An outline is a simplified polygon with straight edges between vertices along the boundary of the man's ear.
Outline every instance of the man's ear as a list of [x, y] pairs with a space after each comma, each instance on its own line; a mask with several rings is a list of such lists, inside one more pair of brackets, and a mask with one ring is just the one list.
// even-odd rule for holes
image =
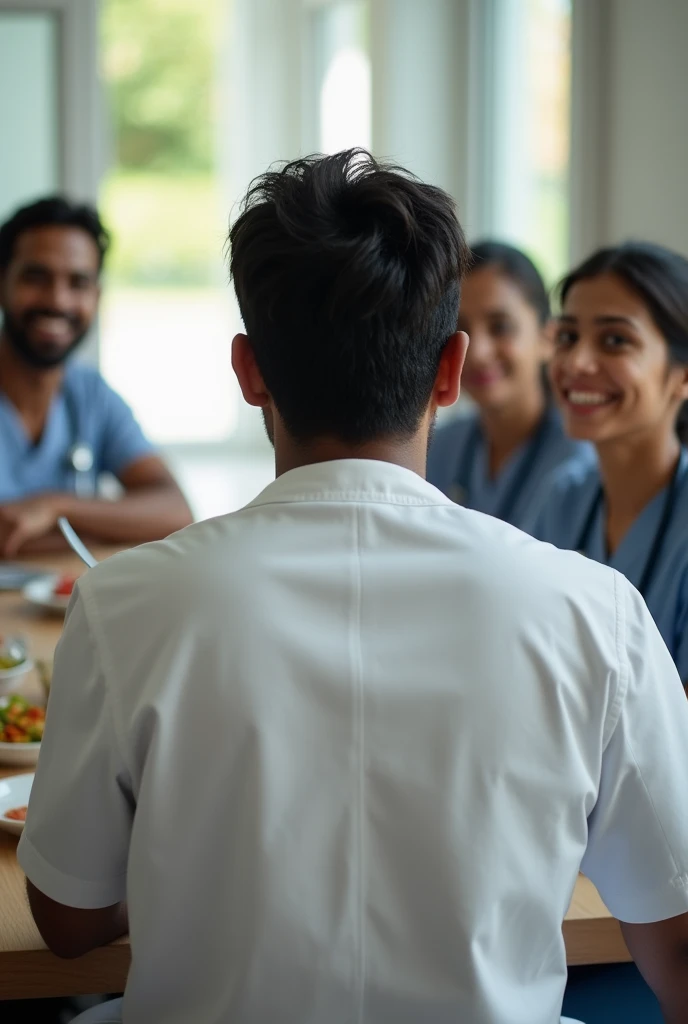
[[231, 356], [232, 365], [245, 401], [252, 406], [264, 408], [270, 404], [270, 397], [257, 364], [247, 335], [243, 334], [238, 334], [233, 338]]
[[451, 335], [446, 344], [441, 355], [433, 393], [433, 403], [436, 408], [451, 406], [457, 401], [460, 393], [460, 381], [469, 341], [468, 335], [463, 330]]

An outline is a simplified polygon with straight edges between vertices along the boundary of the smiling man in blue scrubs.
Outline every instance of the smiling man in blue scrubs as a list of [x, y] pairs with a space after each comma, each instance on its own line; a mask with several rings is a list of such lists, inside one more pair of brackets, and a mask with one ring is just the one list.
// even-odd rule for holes
[[[66, 515], [78, 531], [102, 541], [120, 543], [158, 539], [191, 522], [187, 503], [168, 469], [143, 434], [127, 404], [108, 386], [96, 370], [67, 360], [86, 335], [96, 316], [100, 294], [100, 274], [109, 239], [95, 209], [54, 196], [20, 209], [0, 229], [0, 306], [3, 316], [0, 334], [0, 557], [9, 557], [21, 550], [45, 550], [62, 544], [56, 527], [58, 516]], [[116, 476], [125, 489], [122, 498], [114, 502], [98, 497], [98, 479], [104, 472]]]

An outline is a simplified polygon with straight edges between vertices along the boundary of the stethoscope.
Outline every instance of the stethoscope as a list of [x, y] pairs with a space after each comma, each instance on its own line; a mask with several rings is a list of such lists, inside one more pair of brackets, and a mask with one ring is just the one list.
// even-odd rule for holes
[[80, 439], [79, 420], [78, 410], [74, 398], [67, 387], [62, 391], [73, 441], [67, 453], [66, 459], [68, 469], [73, 473], [74, 483], [74, 489], [77, 497], [84, 498], [93, 497], [96, 490], [93, 475], [93, 471], [95, 460], [92, 446]]
[[[677, 501], [680, 494], [685, 475], [681, 472], [683, 460], [681, 453], [668, 488], [661, 517], [637, 589], [645, 599], [656, 572], [668, 529], [673, 517]], [[581, 530], [578, 542], [573, 549], [584, 555], [591, 539], [593, 528], [604, 497], [601, 485], [595, 495]]]
[[[550, 424], [550, 413], [545, 411], [538, 427], [530, 442], [519, 473], [515, 475], [494, 511], [492, 516], [508, 522], [529, 481], [546, 441]], [[473, 424], [453, 482], [448, 489], [448, 496], [457, 503], [468, 507], [468, 483], [482, 437], [480, 425], [477, 419]]]

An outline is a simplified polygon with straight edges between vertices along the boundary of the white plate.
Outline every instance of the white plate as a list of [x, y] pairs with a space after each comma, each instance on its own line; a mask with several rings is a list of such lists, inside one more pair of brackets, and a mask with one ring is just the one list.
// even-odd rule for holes
[[11, 777], [0, 779], [0, 828], [18, 836], [22, 831], [24, 826], [24, 821], [16, 821], [5, 817], [5, 812], [15, 808], [28, 805], [32, 785], [35, 773], [29, 773]]
[[23, 588], [22, 593], [27, 601], [37, 606], [57, 614], [64, 614], [69, 603], [70, 597], [54, 594], [54, 588], [59, 579], [58, 575], [46, 575], [30, 582]]

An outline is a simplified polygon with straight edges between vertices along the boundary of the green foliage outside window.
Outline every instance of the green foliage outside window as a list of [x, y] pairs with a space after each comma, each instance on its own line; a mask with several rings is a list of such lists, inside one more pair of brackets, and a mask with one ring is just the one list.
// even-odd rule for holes
[[209, 283], [221, 249], [224, 220], [218, 202], [214, 176], [215, 138], [215, 99], [218, 44], [222, 34], [222, 15], [228, 0], [103, 0], [101, 24], [101, 65], [112, 132], [111, 167], [101, 194], [102, 209], [114, 232], [115, 242], [109, 269], [111, 281], [129, 285], [205, 285]]

